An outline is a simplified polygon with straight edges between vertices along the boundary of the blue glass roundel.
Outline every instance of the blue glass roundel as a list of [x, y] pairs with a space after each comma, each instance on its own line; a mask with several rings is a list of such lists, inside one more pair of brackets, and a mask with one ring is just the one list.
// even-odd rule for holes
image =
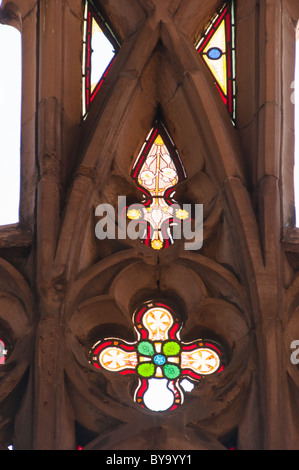
[[154, 360], [153, 358], [155, 364], [157, 365], [161, 365], [165, 364], [166, 360], [165, 356], [161, 354], [157, 354], [156, 356], [155, 354]]
[[212, 60], [216, 60], [220, 59], [223, 53], [222, 50], [217, 47], [212, 47], [214, 48], [210, 48], [207, 52], [207, 56]]

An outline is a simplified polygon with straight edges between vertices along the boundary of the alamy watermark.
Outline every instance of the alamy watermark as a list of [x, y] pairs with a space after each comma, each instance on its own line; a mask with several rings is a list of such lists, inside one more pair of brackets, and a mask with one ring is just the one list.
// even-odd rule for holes
[[291, 353], [290, 359], [292, 364], [294, 365], [298, 365], [299, 363], [299, 340], [293, 340], [290, 346], [291, 350], [295, 350]]
[[[164, 212], [159, 205], [151, 208], [151, 216], [153, 224], [152, 229], [153, 234], [158, 232], [161, 238], [161, 229], [156, 227], [163, 223], [163, 237], [170, 239], [172, 244], [175, 240], [181, 239], [185, 239], [184, 248], [187, 250], [199, 250], [203, 244], [203, 204], [184, 204], [180, 209], [176, 204], [167, 206], [166, 217]], [[132, 240], [145, 240], [148, 235], [147, 225], [144, 221], [145, 217], [141, 217], [149, 210], [141, 204], [133, 204], [127, 208], [126, 196], [119, 196], [117, 214], [113, 205], [106, 203], [101, 204], [96, 207], [95, 216], [102, 218], [96, 223], [95, 230], [95, 235], [99, 240], [110, 239], [124, 240], [128, 238]], [[133, 220], [129, 220], [125, 215], [133, 212], [142, 216]], [[180, 218], [178, 214], [191, 214], [192, 211], [192, 217]]]

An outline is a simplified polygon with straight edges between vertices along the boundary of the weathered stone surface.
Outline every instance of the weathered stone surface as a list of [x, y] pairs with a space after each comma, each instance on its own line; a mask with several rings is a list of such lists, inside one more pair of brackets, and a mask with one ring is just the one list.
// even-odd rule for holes
[[[0, 227], [0, 334], [11, 344], [11, 353], [0, 369], [0, 450], [13, 442], [15, 449], [75, 449], [78, 444], [87, 449], [138, 449], [159, 450], [224, 449], [232, 446], [241, 449], [299, 449], [299, 379], [297, 366], [290, 361], [292, 341], [299, 340], [299, 235], [294, 227], [293, 176], [293, 104], [290, 98], [293, 77], [295, 25], [299, 15], [298, 0], [238, 0], [236, 12], [237, 116], [235, 128], [221, 100], [211, 76], [194, 48], [194, 41], [222, 2], [194, 0], [103, 0], [98, 2], [123, 44], [104, 84], [93, 103], [86, 120], [81, 120], [82, 37], [83, 3], [79, 0], [3, 0], [0, 20], [22, 30], [23, 58], [21, 224], [10, 227]], [[163, 297], [174, 304], [184, 324], [182, 340], [189, 341], [208, 333], [225, 344], [230, 359], [222, 374], [197, 386], [177, 411], [158, 414], [142, 410], [133, 400], [136, 378], [97, 372], [88, 361], [88, 350], [97, 339], [114, 335], [132, 342], [136, 339], [132, 324], [132, 313], [142, 301]], [[117, 207], [117, 196], [123, 195], [135, 201], [138, 193], [131, 177], [132, 166], [158, 113], [162, 117], [179, 152], [187, 178], [177, 189], [177, 199], [204, 205], [204, 242], [201, 250], [187, 252], [181, 239], [162, 252], [153, 251], [138, 240], [98, 240], [95, 236], [95, 208], [102, 202]]]

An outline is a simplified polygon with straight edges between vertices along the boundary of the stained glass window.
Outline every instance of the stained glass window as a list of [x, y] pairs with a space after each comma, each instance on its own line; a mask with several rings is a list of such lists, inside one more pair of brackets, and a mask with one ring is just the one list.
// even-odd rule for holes
[[206, 28], [204, 33], [196, 43], [196, 47], [213, 76], [217, 88], [225, 105], [226, 105], [234, 123], [235, 120], [235, 98], [236, 94], [235, 75], [235, 15], [234, 13], [235, 5], [233, 0], [224, 3], [221, 9], [212, 19]]
[[0, 338], [0, 365], [5, 363], [6, 358], [8, 353], [4, 340]]
[[152, 411], [172, 411], [184, 402], [184, 393], [192, 391], [195, 384], [205, 377], [222, 371], [225, 363], [224, 354], [221, 346], [213, 340], [200, 339], [187, 343], [180, 341], [180, 331], [183, 325], [178, 319], [174, 311], [165, 302], [148, 302], [136, 311], [132, 320], [138, 340], [131, 344], [118, 338], [108, 338], [98, 341], [92, 348], [90, 352], [91, 363], [98, 369], [104, 369], [110, 372], [117, 372], [123, 375], [135, 374], [138, 378], [138, 384], [133, 398], [137, 404]]
[[120, 44], [112, 30], [107, 22], [94, 6], [92, 0], [85, 1], [84, 20], [83, 43], [82, 76], [83, 78], [82, 91], [82, 112], [85, 117], [94, 98], [108, 74], [116, 54], [120, 48]]
[[180, 157], [170, 136], [162, 122], [157, 121], [149, 133], [133, 167], [132, 176], [138, 187], [142, 195], [142, 205], [136, 206], [132, 205], [127, 212], [127, 217], [132, 220], [139, 221], [140, 224], [144, 223], [144, 233], [142, 237], [145, 244], [157, 250], [167, 247], [175, 241], [172, 235], [173, 227], [181, 221], [190, 217], [189, 213], [178, 205], [174, 199], [174, 189], [177, 184], [185, 179], [185, 172]]

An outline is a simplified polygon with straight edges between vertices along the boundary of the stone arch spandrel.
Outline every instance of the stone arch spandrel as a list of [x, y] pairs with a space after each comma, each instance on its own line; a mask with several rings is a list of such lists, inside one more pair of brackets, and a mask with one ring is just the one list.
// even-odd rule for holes
[[79, 275], [72, 284], [72, 288], [67, 291], [64, 304], [64, 318], [66, 319], [71, 315], [73, 310], [81, 303], [96, 295], [101, 295], [108, 294], [113, 280], [122, 269], [129, 266], [131, 264], [139, 261], [134, 250], [126, 250], [119, 253], [116, 253], [94, 264]]
[[33, 318], [33, 299], [31, 289], [23, 275], [14, 267], [10, 263], [3, 259], [0, 259], [0, 267], [1, 289], [2, 292], [6, 292], [11, 295], [14, 295], [21, 302], [26, 313], [27, 322], [32, 322]]
[[3, 24], [9, 25], [15, 28], [21, 32], [22, 30], [22, 14], [16, 2], [7, 1], [7, 2], [3, 1], [0, 10], [0, 23]]
[[12, 14], [17, 11], [19, 11], [18, 16], [19, 14], [23, 17], [35, 8], [36, 2], [35, 0], [2, 0], [1, 9], [4, 10], [10, 11], [13, 13]]
[[209, 290], [209, 294], [211, 297], [228, 299], [233, 304], [244, 314], [244, 319], [250, 328], [250, 323], [254, 321], [254, 316], [250, 306], [250, 302], [247, 289], [231, 270], [211, 259], [198, 253], [184, 252], [180, 256], [180, 261], [184, 263], [197, 273], [204, 282]]
[[208, 2], [200, 0], [195, 1], [183, 0], [179, 5], [174, 14], [174, 20], [183, 34], [187, 37], [194, 43], [206, 26], [215, 13], [223, 4], [223, 0], [212, 0]]
[[[0, 334], [5, 342], [8, 350], [8, 354], [5, 363], [1, 365], [0, 406], [1, 413], [0, 426], [0, 440], [4, 443], [11, 444], [13, 437], [16, 441], [20, 438], [20, 433], [18, 428], [14, 431], [15, 424], [30, 393], [30, 371], [33, 367], [32, 360], [34, 349], [34, 333], [33, 322], [35, 315], [33, 305], [33, 299], [30, 287], [22, 275], [11, 264], [0, 258], [0, 283], [1, 287], [0, 296]], [[31, 419], [27, 411], [27, 421], [29, 427], [31, 424]]]
[[146, 20], [146, 12], [141, 3], [136, 0], [110, 0], [109, 2], [105, 1], [100, 1], [100, 6], [103, 11], [109, 19], [114, 30], [117, 34], [122, 42], [127, 38], [133, 35], [138, 29], [142, 27]]

